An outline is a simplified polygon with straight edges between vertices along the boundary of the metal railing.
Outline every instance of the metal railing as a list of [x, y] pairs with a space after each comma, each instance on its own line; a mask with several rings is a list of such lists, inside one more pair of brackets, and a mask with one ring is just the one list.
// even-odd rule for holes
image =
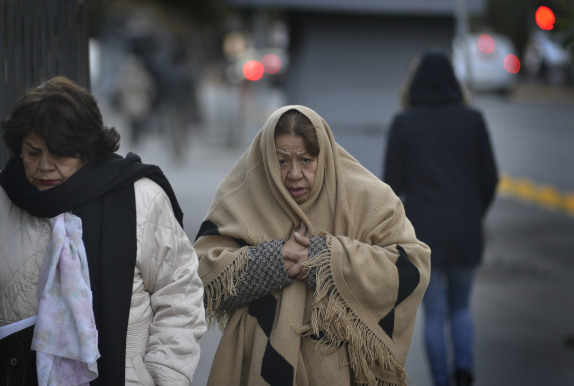
[[[56, 75], [64, 75], [86, 88], [90, 88], [89, 67], [89, 38], [86, 0], [0, 0], [0, 119], [4, 119], [9, 113], [12, 106], [24, 91], [39, 82]], [[4, 166], [9, 156], [7, 148], [0, 142], [0, 169]]]

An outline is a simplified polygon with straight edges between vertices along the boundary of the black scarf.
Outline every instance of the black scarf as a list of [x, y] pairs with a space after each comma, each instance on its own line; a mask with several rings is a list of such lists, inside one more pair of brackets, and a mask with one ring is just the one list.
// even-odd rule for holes
[[136, 257], [136, 219], [134, 182], [144, 177], [149, 178], [161, 186], [169, 197], [177, 220], [183, 227], [183, 215], [169, 181], [158, 166], [142, 164], [137, 154], [130, 153], [124, 158], [119, 156], [101, 165], [96, 166], [86, 165], [61, 184], [44, 191], [39, 191], [26, 179], [22, 162], [13, 156], [0, 174], [0, 184], [14, 204], [39, 218], [51, 218], [69, 210], [82, 219], [83, 239], [87, 254], [95, 319], [99, 337], [98, 345], [101, 356], [98, 362], [99, 376], [91, 385], [123, 385], [125, 381], [125, 361], [126, 339]]

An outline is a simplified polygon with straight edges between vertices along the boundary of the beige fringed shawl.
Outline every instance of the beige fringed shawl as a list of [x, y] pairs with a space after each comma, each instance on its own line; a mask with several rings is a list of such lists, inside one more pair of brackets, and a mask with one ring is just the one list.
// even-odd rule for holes
[[[199, 272], [205, 286], [205, 300], [208, 318], [225, 328], [211, 371], [209, 385], [330, 385], [355, 384], [406, 385], [404, 366], [414, 327], [418, 307], [428, 283], [430, 272], [430, 249], [417, 239], [400, 201], [389, 187], [363, 167], [335, 141], [328, 125], [316, 112], [303, 106], [285, 106], [271, 115], [250, 146], [221, 183], [204, 222], [212, 225], [211, 230], [200, 232], [194, 246], [200, 258]], [[236, 286], [244, 271], [250, 269], [247, 248], [274, 239], [288, 239], [302, 221], [307, 225], [308, 235], [326, 236], [327, 249], [311, 260], [317, 271], [317, 289], [313, 292], [301, 281], [271, 293], [234, 312], [226, 312], [219, 309], [222, 298], [235, 294]], [[274, 141], [274, 129], [280, 116], [292, 108], [306, 115], [316, 128], [320, 150], [315, 181], [308, 201], [299, 206], [283, 186]]]

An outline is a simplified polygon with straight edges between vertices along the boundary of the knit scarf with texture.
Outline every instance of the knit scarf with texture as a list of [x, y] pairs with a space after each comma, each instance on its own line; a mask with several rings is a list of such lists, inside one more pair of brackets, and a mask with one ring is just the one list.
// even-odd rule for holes
[[[209, 384], [290, 385], [307, 385], [339, 375], [353, 384], [406, 385], [404, 366], [414, 327], [418, 307], [428, 283], [430, 272], [430, 249], [416, 238], [414, 229], [406, 217], [402, 204], [390, 188], [366, 169], [336, 142], [328, 125], [316, 112], [303, 106], [285, 106], [272, 114], [246, 151], [220, 184], [194, 246], [200, 258], [199, 272], [205, 286], [205, 303], [209, 320], [225, 328], [211, 371]], [[307, 235], [321, 235], [326, 237], [327, 248], [311, 261], [317, 272], [317, 289], [311, 292], [303, 282], [297, 281], [233, 312], [226, 312], [219, 308], [222, 298], [235, 294], [236, 285], [249, 265], [248, 248], [273, 239], [288, 240], [302, 221], [307, 225]], [[301, 205], [297, 204], [283, 185], [274, 140], [274, 130], [280, 115], [292, 109], [298, 110], [310, 119], [316, 130], [320, 150], [316, 175], [309, 199]], [[336, 364], [322, 360], [335, 351], [340, 358]], [[316, 356], [306, 349], [311, 336]]]

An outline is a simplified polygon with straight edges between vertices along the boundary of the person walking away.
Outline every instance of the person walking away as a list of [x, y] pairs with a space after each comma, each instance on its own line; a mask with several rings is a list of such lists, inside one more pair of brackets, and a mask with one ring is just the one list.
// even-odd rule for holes
[[[387, 142], [383, 178], [404, 201], [406, 214], [413, 224], [418, 237], [431, 248], [431, 278], [423, 300], [424, 312], [424, 337], [427, 357], [435, 386], [447, 386], [453, 374], [457, 386], [471, 385], [473, 381], [473, 320], [470, 307], [471, 294], [477, 266], [481, 263], [483, 247], [482, 221], [493, 199], [498, 179], [497, 167], [485, 121], [480, 112], [468, 106], [463, 89], [458, 82], [447, 54], [438, 50], [426, 50], [417, 61], [403, 89], [403, 111], [397, 114], [393, 120]], [[447, 345], [447, 341], [452, 341], [454, 364], [447, 363], [451, 349]], [[445, 335], [445, 327], [449, 327], [450, 340]]]

